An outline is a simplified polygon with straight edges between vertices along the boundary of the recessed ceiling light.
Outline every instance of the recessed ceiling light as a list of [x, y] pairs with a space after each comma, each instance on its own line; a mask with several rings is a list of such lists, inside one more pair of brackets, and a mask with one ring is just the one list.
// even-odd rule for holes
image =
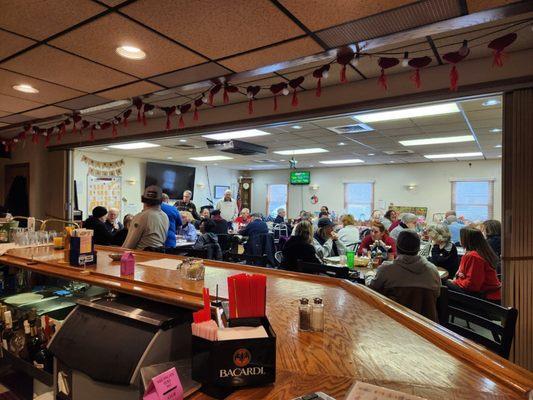
[[19, 85], [14, 85], [13, 88], [14, 89], [21, 92], [27, 93], [31, 93], [36, 94], [34, 93], [39, 93], [39, 90], [35, 88], [30, 85], [26, 84], [17, 84]]
[[343, 142], [339, 142], [338, 145], [339, 146], [344, 146], [347, 144]]
[[374, 153], [368, 153], [368, 156], [373, 156], [376, 154]]
[[218, 166], [218, 163], [215, 163], [212, 165], [217, 166]]
[[169, 160], [173, 159], [173, 157], [169, 156], [166, 158]]
[[180, 139], [179, 142], [184, 143], [188, 141], [185, 139]]
[[500, 144], [496, 145], [495, 144], [494, 148], [502, 148], [502, 145]]
[[215, 134], [202, 135], [202, 137], [215, 140], [226, 140], [246, 138], [255, 137], [259, 136], [270, 135], [270, 133], [256, 129], [251, 129], [249, 130], [235, 131], [231, 132], [227, 132]]
[[498, 158], [502, 158], [502, 155], [498, 155]]
[[494, 128], [490, 129], [490, 132], [493, 133], [497, 133], [502, 132], [502, 129], [500, 128]]
[[101, 150], [105, 151], [109, 151], [109, 148], [105, 147]]
[[389, 163], [395, 163], [395, 161], [391, 161], [393, 160], [389, 161]]
[[480, 152], [471, 152], [469, 153], [460, 153], [440, 154], [424, 155], [425, 158], [432, 159], [436, 159], [455, 158], [476, 157], [481, 156], [484, 154]]
[[134, 142], [132, 143], [127, 143], [123, 144], [111, 145], [108, 147], [118, 149], [127, 150], [140, 149], [147, 148], [160, 147], [160, 145], [152, 143], [146, 142]]
[[233, 159], [232, 157], [222, 156], [203, 156], [199, 157], [193, 157], [189, 158], [189, 159], [197, 161], [215, 161], [228, 160]]
[[434, 105], [410, 108], [400, 109], [388, 111], [364, 114], [353, 116], [351, 117], [354, 119], [364, 123], [388, 121], [391, 120], [398, 120], [412, 118], [447, 114], [460, 112], [460, 111], [456, 103], [445, 103], [443, 104], [438, 104]]
[[297, 155], [308, 154], [323, 153], [328, 152], [328, 150], [321, 148], [310, 148], [306, 149], [298, 149], [288, 150], [274, 151], [274, 153], [281, 155]]
[[341, 160], [336, 160], [318, 161], [322, 164], [332, 165], [337, 164], [347, 164], [364, 163], [364, 161], [360, 159], [339, 159]]
[[470, 142], [475, 140], [472, 135], [467, 135], [463, 136], [443, 137], [438, 138], [434, 138], [420, 139], [400, 141], [398, 142], [404, 146], [410, 146], [429, 145], [436, 144], [453, 143]]
[[308, 166], [310, 167], [314, 167], [314, 165], [312, 164], [310, 165]]
[[490, 99], [483, 102], [482, 105], [486, 107], [487, 106], [494, 106], [500, 104], [500, 101], [496, 99]]
[[283, 159], [278, 160], [281, 162], [285, 162], [287, 160]]
[[298, 125], [293, 125], [292, 128], [294, 129], [298, 129], [296, 130], [301, 129], [302, 129], [302, 126]]
[[145, 58], [146, 58], [146, 53], [140, 49], [136, 47], [130, 46], [121, 46], [117, 48], [116, 49], [116, 53], [122, 57], [134, 60], [141, 60]]
[[119, 101], [115, 101], [96, 106], [83, 109], [79, 111], [81, 115], [89, 114], [93, 113], [107, 110], [115, 108], [127, 107], [127, 106], [131, 105], [131, 101], [129, 100], [117, 100]]

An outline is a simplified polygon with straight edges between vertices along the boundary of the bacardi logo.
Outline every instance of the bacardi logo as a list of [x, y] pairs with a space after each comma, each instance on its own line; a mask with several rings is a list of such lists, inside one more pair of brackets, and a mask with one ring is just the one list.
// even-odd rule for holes
[[236, 366], [242, 368], [246, 366], [250, 363], [251, 359], [251, 355], [249, 351], [246, 349], [243, 348], [236, 350], [233, 356], [233, 361]]

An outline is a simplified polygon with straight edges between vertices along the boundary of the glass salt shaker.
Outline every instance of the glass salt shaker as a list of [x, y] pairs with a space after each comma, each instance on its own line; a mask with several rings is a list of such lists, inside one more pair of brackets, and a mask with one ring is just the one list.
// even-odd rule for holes
[[324, 332], [324, 311], [323, 300], [317, 297], [313, 299], [313, 304], [311, 307], [311, 330], [317, 332]]
[[311, 314], [311, 308], [309, 304], [309, 300], [306, 298], [302, 298], [300, 299], [299, 310], [299, 330], [304, 331], [310, 331], [311, 329], [311, 320], [310, 322]]

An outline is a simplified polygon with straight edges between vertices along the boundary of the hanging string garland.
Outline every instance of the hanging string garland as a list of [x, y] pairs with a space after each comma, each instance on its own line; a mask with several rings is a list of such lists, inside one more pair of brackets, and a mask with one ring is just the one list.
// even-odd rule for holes
[[[199, 108], [206, 104], [213, 106], [214, 97], [223, 89], [223, 104], [229, 104], [230, 94], [239, 93], [247, 96], [248, 114], [253, 114], [255, 100], [260, 91], [267, 90], [272, 94], [274, 104], [273, 110], [278, 111], [278, 99], [280, 95], [287, 96], [292, 91], [291, 105], [296, 108], [299, 104], [298, 89], [308, 76], [316, 79], [315, 97], [320, 97], [322, 92], [322, 78], [327, 80], [332, 62], [341, 65], [340, 82], [347, 82], [346, 70], [348, 65], [357, 66], [361, 58], [379, 55], [377, 64], [381, 72], [377, 80], [378, 84], [386, 90], [388, 89], [386, 70], [401, 64], [402, 67], [410, 67], [415, 69], [408, 79], [413, 81], [416, 88], [421, 88], [420, 71], [430, 65], [433, 60], [429, 56], [417, 57], [410, 57], [408, 52], [398, 53], [369, 53], [356, 46], [356, 52], [350, 47], [342, 47], [333, 59], [306, 74], [287, 81], [283, 81], [264, 87], [256, 85], [240, 87], [227, 81], [213, 80], [210, 88], [186, 103], [163, 107], [144, 102], [140, 97], [133, 97], [131, 106], [106, 121], [92, 122], [83, 119], [79, 113], [75, 113], [54, 126], [43, 128], [25, 123], [22, 132], [10, 139], [2, 140], [1, 144], [6, 151], [13, 150], [20, 141], [24, 143], [30, 137], [33, 144], [39, 144], [40, 137], [44, 137], [44, 146], [49, 147], [52, 135], [56, 135], [58, 143], [66, 135], [68, 126], [72, 134], [79, 132], [81, 136], [90, 127], [89, 140], [95, 141], [95, 131], [105, 131], [112, 126], [112, 137], [116, 138], [119, 133], [118, 129], [121, 123], [127, 129], [132, 111], [137, 110], [137, 121], [147, 125], [146, 116], [153, 114], [154, 110], [161, 110], [166, 116], [165, 130], [172, 129], [171, 115], [178, 115], [178, 129], [185, 128], [184, 116], [194, 105], [193, 121], [199, 121]], [[459, 74], [457, 64], [469, 56], [470, 52], [468, 41], [464, 40], [458, 50], [446, 53], [441, 58], [451, 66], [449, 75], [451, 91], [458, 91]], [[489, 42], [487, 47], [493, 51], [493, 66], [502, 68], [506, 49], [518, 39], [517, 31], [503, 35]], [[529, 26], [522, 21], [519, 30]], [[395, 54], [403, 55], [403, 57], [390, 57]], [[472, 40], [484, 38], [481, 36]]]

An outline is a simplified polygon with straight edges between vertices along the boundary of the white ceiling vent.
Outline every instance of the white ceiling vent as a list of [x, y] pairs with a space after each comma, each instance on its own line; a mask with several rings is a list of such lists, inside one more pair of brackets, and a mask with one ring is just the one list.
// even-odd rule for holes
[[358, 123], [360, 124], [353, 124], [342, 126], [326, 128], [329, 130], [338, 134], [354, 134], [372, 131], [375, 130], [369, 126], [368, 125], [363, 123]]
[[387, 151], [383, 151], [384, 154], [391, 155], [409, 155], [414, 154], [414, 151], [410, 150], [391, 150]]

